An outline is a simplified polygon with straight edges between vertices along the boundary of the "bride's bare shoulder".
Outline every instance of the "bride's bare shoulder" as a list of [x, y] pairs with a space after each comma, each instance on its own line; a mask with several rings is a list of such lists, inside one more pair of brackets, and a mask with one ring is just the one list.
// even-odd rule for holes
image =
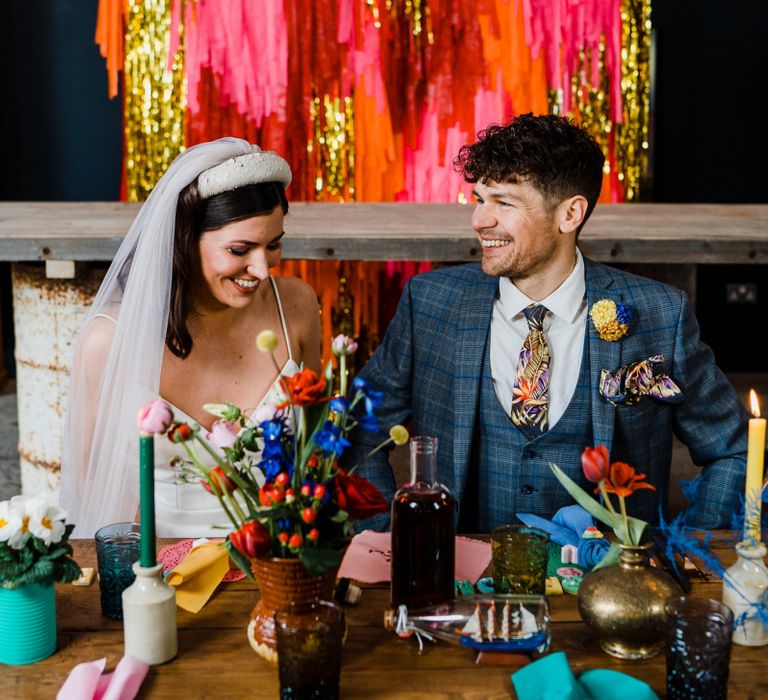
[[84, 359], [99, 357], [104, 356], [110, 349], [115, 332], [117, 323], [115, 317], [104, 315], [97, 315], [92, 318], [84, 330], [77, 350]]

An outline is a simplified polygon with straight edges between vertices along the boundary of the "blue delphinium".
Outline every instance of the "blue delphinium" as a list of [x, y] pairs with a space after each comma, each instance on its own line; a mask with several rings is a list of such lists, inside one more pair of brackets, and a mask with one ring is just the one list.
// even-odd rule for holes
[[321, 448], [326, 455], [334, 454], [339, 457], [351, 443], [342, 435], [341, 427], [334, 425], [332, 421], [326, 421], [322, 430], [315, 433], [312, 440]]

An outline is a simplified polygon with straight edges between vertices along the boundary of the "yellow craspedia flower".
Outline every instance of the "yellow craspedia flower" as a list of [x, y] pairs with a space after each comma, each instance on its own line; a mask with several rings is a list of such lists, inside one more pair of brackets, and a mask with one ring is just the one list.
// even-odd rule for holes
[[610, 342], [619, 340], [627, 334], [629, 330], [629, 324], [621, 322], [629, 319], [631, 315], [627, 306], [621, 303], [623, 317], [619, 320], [619, 310], [616, 303], [612, 300], [608, 299], [603, 299], [594, 303], [589, 312], [590, 317], [595, 328], [600, 338]]
[[596, 302], [590, 310], [590, 316], [595, 327], [599, 331], [604, 326], [612, 321], [616, 321], [617, 317], [616, 303], [612, 300], [604, 299]]
[[271, 330], [264, 330], [259, 333], [256, 338], [256, 345], [261, 352], [268, 353], [274, 352], [278, 345], [278, 336]]
[[390, 437], [396, 445], [400, 446], [405, 444], [408, 442], [409, 436], [408, 430], [403, 426], [398, 424], [392, 427], [389, 432]]

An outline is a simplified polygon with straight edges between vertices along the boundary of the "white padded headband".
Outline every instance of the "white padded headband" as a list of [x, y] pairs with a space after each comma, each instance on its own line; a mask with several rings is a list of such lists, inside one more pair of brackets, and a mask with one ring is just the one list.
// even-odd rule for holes
[[292, 175], [290, 167], [284, 159], [272, 151], [263, 151], [257, 146], [252, 146], [255, 150], [250, 153], [234, 157], [222, 163], [201, 173], [197, 180], [199, 194], [202, 199], [247, 185], [268, 182], [281, 182], [285, 188], [289, 185], [292, 179]]

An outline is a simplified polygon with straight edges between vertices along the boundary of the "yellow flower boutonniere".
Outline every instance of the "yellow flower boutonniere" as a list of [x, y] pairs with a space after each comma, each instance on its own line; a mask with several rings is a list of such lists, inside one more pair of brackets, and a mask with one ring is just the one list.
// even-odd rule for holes
[[592, 322], [601, 339], [608, 341], [616, 341], [628, 334], [632, 318], [632, 314], [628, 305], [621, 302], [617, 303], [609, 299], [601, 299], [593, 304], [589, 312]]

